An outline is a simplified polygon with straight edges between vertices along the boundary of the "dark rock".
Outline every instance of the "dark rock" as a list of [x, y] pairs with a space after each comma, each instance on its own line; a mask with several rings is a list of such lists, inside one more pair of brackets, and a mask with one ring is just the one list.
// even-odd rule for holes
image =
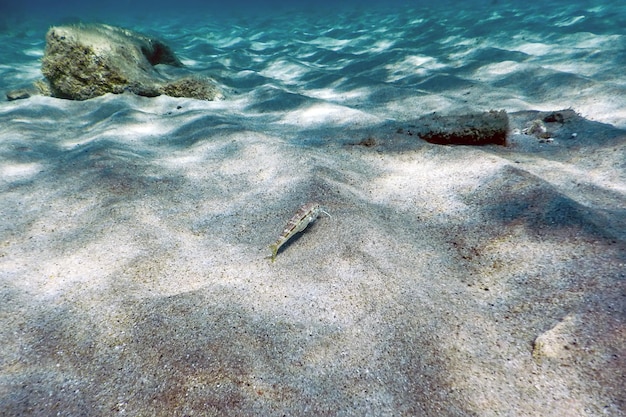
[[376, 140], [373, 138], [371, 136], [360, 141], [357, 145], [363, 146], [366, 147], [371, 147], [376, 146]]
[[463, 145], [483, 145], [490, 144], [505, 145], [507, 135], [509, 128], [509, 122], [507, 113], [503, 110], [499, 111], [491, 111], [483, 113], [457, 116], [443, 116], [435, 115], [422, 118], [419, 121], [423, 127], [418, 134], [419, 137], [431, 143], [450, 145], [448, 144]]
[[129, 30], [102, 24], [59, 26], [50, 28], [46, 36], [46, 48], [42, 63], [42, 72], [49, 82], [51, 95], [56, 97], [80, 100], [88, 99], [109, 93], [120, 93], [128, 91], [145, 96], [157, 96], [162, 94], [211, 100], [221, 97], [218, 88], [206, 78], [196, 78], [192, 81], [170, 79], [156, 70], [155, 65], [164, 64], [179, 67], [183, 66], [172, 50], [160, 41]]
[[543, 121], [547, 123], [559, 123], [563, 124], [564, 123], [564, 119], [563, 114], [562, 114], [558, 112], [554, 112], [556, 113], [551, 113], [545, 117], [544, 117]]
[[563, 124], [578, 117], [577, 113], [572, 109], [567, 109], [559, 111], [551, 112], [544, 116], [543, 121], [547, 123], [556, 123]]

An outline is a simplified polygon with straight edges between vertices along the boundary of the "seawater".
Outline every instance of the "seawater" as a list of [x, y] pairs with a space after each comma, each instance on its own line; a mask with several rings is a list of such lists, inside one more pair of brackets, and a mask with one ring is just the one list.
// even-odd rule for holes
[[574, 108], [586, 91], [611, 91], [612, 95], [626, 93], [626, 82], [617, 69], [626, 61], [626, 40], [623, 30], [626, 20], [626, 5], [621, 1], [554, 1], [549, 4], [510, 0], [440, 1], [362, 1], [334, 2], [326, 0], [291, 2], [281, 0], [214, 2], [184, 0], [176, 1], [125, 1], [95, 2], [66, 1], [58, 3], [30, 0], [0, 5], [0, 36], [3, 46], [0, 56], [0, 93], [31, 83], [41, 77], [40, 62], [45, 45], [45, 33], [50, 25], [77, 22], [101, 22], [126, 27], [158, 37], [170, 44], [188, 68], [217, 79], [230, 98], [250, 94], [263, 103], [263, 111], [286, 111], [311, 98], [369, 111], [384, 117], [402, 116], [402, 100], [411, 96], [436, 96], [439, 100], [425, 100], [420, 112], [441, 110], [452, 101], [466, 103], [469, 109], [484, 110], [495, 105], [483, 91], [495, 91], [512, 99], [498, 106], [508, 109], [548, 107], [557, 99]]

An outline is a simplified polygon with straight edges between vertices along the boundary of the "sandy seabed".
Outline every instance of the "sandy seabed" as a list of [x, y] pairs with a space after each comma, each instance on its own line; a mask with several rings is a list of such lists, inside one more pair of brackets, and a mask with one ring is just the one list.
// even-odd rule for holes
[[[164, 30], [187, 65], [214, 75], [228, 98], [219, 102], [109, 95], [80, 103], [43, 97], [0, 103], [0, 405], [0, 415], [126, 415], [497, 416], [619, 416], [625, 411], [626, 329], [626, 83], [619, 73], [624, 55], [624, 34], [594, 29], [620, 11], [565, 9], [543, 18], [545, 32], [519, 31], [534, 19], [512, 10], [477, 18], [470, 13], [441, 25], [446, 14], [339, 15], [331, 28], [321, 29], [306, 16], [292, 15], [256, 26], [242, 21], [224, 28], [176, 26]], [[461, 114], [492, 109], [507, 109], [511, 126], [507, 146], [443, 146], [426, 143], [414, 134], [426, 113]], [[273, 264], [268, 250], [298, 206], [317, 200], [332, 217], [323, 216], [284, 246]], [[548, 118], [549, 140], [522, 133], [534, 120]], [[23, 68], [37, 67], [37, 45], [28, 52]], [[472, 19], [476, 34], [461, 30]], [[3, 67], [8, 83], [14, 71]]]

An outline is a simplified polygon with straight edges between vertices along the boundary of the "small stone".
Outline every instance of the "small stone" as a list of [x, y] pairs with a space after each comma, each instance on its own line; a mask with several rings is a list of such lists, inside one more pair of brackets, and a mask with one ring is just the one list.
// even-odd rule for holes
[[222, 94], [220, 92], [209, 80], [198, 77], [187, 77], [167, 84], [160, 88], [160, 93], [173, 97], [184, 97], [205, 100], [219, 100], [223, 98]]
[[13, 90], [6, 93], [6, 96], [9, 101], [12, 101], [22, 99], [26, 99], [30, 97], [31, 97], [31, 93], [26, 89], [16, 89], [18, 90]]
[[576, 346], [576, 341], [575, 337], [576, 329], [579, 323], [580, 319], [577, 315], [569, 315], [565, 317], [551, 329], [538, 336], [533, 343], [532, 357], [538, 360], [545, 358], [563, 360], [567, 360], [573, 355], [572, 351], [572, 347]]
[[536, 136], [536, 137], [545, 139], [544, 135], [547, 133], [547, 129], [544, 123], [541, 119], [535, 119], [527, 125], [527, 127], [523, 130], [523, 134]]
[[543, 121], [547, 123], [558, 123], [563, 124], [565, 119], [562, 113], [560, 112], [553, 112], [544, 117]]
[[362, 140], [358, 143], [358, 145], [366, 147], [372, 147], [376, 145], [376, 140], [374, 139], [375, 138], [369, 137]]

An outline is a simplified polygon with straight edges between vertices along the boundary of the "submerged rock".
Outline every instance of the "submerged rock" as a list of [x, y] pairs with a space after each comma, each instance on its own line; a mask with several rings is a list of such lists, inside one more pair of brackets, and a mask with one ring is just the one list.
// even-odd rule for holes
[[508, 116], [505, 110], [499, 111], [491, 111], [482, 113], [456, 116], [441, 116], [437, 115], [425, 117], [420, 119], [420, 124], [425, 127], [418, 134], [419, 137], [431, 143], [440, 144], [473, 145], [483, 145], [490, 144], [505, 145], [509, 126]]
[[46, 46], [42, 64], [42, 72], [48, 81], [51, 93], [54, 97], [83, 100], [110, 93], [121, 93], [129, 91], [139, 95], [152, 97], [162, 94], [211, 100], [221, 98], [220, 92], [209, 79], [197, 77], [193, 78], [193, 87], [181, 88], [180, 85], [191, 85], [187, 78], [173, 80], [158, 72], [154, 65], [163, 64], [178, 67], [184, 67], [170, 47], [158, 40], [126, 29], [102, 24], [57, 26], [50, 28], [46, 36]]
[[29, 98], [31, 96], [32, 92], [31, 90], [22, 88], [23, 89], [20, 89], [12, 90], [6, 93], [6, 96], [9, 101], [13, 101], [16, 100]]
[[161, 92], [166, 95], [174, 97], [185, 97], [206, 100], [212, 100], [222, 98], [222, 96], [220, 92], [214, 84], [207, 80], [196, 76], [182, 78], [166, 84], [161, 88]]
[[30, 86], [24, 88], [20, 88], [9, 91], [5, 94], [8, 101], [20, 100], [29, 98], [34, 95], [38, 95], [51, 96], [50, 85], [44, 80], [38, 80]]

